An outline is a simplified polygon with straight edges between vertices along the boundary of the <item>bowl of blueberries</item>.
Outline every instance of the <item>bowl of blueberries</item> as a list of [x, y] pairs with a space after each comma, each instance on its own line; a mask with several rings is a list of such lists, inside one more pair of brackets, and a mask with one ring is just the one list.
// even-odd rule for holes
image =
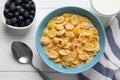
[[36, 10], [36, 8], [34, 2], [31, 0], [7, 0], [7, 2], [5, 4], [2, 16], [3, 21], [5, 25], [9, 28], [16, 30], [28, 30], [32, 25], [34, 21]]

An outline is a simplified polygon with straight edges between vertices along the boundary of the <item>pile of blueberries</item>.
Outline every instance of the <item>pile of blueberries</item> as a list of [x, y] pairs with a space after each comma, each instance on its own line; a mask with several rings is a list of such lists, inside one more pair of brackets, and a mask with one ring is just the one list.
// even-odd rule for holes
[[33, 1], [31, 0], [8, 0], [5, 5], [4, 14], [4, 15], [6, 19], [6, 24], [11, 25], [17, 27], [23, 27], [27, 26], [32, 23], [33, 19], [34, 21], [35, 13], [35, 5]]

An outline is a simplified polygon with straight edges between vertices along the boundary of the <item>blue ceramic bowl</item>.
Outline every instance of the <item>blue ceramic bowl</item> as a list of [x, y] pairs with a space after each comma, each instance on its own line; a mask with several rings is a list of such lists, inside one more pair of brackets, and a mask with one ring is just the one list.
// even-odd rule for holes
[[[76, 7], [61, 7], [63, 8], [59, 8], [53, 11], [46, 16], [42, 21], [38, 27], [36, 34], [36, 47], [39, 54], [42, 59], [48, 66], [57, 71], [62, 73], [73, 74], [80, 73], [87, 70], [91, 68], [99, 61], [103, 54], [105, 47], [106, 40], [105, 31], [103, 27], [103, 26], [100, 21], [95, 15], [88, 11], [84, 9]], [[40, 40], [42, 36], [43, 32], [43, 31], [46, 27], [48, 22], [49, 21], [53, 18], [57, 16], [59, 16], [63, 14], [64, 13], [71, 13], [84, 16], [88, 18], [96, 28], [98, 31], [99, 38], [100, 50], [94, 58], [85, 65], [74, 68], [68, 69], [65, 68], [56, 64], [47, 57], [42, 45], [41, 46]]]

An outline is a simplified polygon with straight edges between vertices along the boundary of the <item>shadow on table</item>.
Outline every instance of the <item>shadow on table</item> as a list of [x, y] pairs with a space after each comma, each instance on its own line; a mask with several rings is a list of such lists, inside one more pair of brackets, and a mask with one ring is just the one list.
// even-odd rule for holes
[[80, 74], [77, 74], [78, 79], [83, 80], [90, 80], [88, 78], [83, 75], [84, 74], [78, 73]]
[[10, 36], [15, 36], [16, 37], [17, 36], [22, 37], [26, 36], [27, 32], [28, 34], [29, 29], [23, 30], [17, 30], [9, 28], [5, 26], [5, 28], [4, 29], [6, 34]]

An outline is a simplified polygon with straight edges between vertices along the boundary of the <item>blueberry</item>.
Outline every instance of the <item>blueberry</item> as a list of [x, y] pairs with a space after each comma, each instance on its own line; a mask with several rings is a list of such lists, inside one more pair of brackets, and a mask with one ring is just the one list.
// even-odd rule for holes
[[26, 26], [25, 25], [25, 22], [22, 21], [19, 26], [22, 27]]
[[31, 24], [32, 21], [29, 19], [27, 19], [26, 21], [26, 25], [27, 27], [30, 23]]
[[26, 4], [24, 3], [20, 4], [23, 5], [21, 6], [25, 8]]
[[25, 11], [22, 7], [19, 11], [20, 13], [24, 13]]
[[32, 7], [30, 8], [35, 10], [35, 5], [33, 3], [31, 6]]
[[4, 12], [4, 16], [6, 17], [9, 11], [9, 9], [5, 9]]
[[10, 1], [7, 1], [6, 5], [5, 3], [5, 8], [9, 8], [9, 7], [11, 3]]
[[32, 1], [28, 1], [28, 2], [31, 6], [33, 3]]
[[23, 7], [19, 5], [17, 7], [16, 5], [16, 10], [19, 10]]
[[24, 14], [25, 17], [29, 17], [30, 13], [29, 15], [29, 12], [26, 11]]
[[19, 22], [22, 22], [20, 21], [24, 20], [23, 16], [19, 16], [18, 19]]
[[35, 11], [34, 10], [30, 10], [30, 14], [35, 15]]
[[17, 23], [13, 25], [16, 27], [18, 27], [20, 25]]
[[15, 14], [14, 14], [17, 18], [20, 14], [19, 11], [15, 11]]
[[12, 20], [8, 19], [6, 20], [6, 24], [11, 25], [11, 21]]
[[35, 18], [33, 17], [35, 16], [31, 15], [28, 17], [32, 20]]
[[21, 4], [22, 2], [22, 0], [15, 0], [16, 5], [17, 4]]
[[29, 1], [27, 0], [23, 0], [24, 3], [27, 3]]
[[15, 2], [13, 2], [10, 4], [15, 6]]
[[11, 18], [15, 15], [13, 13], [9, 12], [6, 17], [7, 18]]
[[30, 6], [30, 4], [26, 4], [25, 7], [28, 9], [30, 9], [31, 4]]
[[9, 7], [11, 11], [14, 11], [16, 9], [15, 5], [10, 5], [10, 7]]
[[17, 23], [17, 19], [18, 18], [15, 17], [11, 18], [11, 22], [12, 24], [16, 24]]
[[10, 18], [14, 16], [13, 13], [9, 12], [8, 15]]

